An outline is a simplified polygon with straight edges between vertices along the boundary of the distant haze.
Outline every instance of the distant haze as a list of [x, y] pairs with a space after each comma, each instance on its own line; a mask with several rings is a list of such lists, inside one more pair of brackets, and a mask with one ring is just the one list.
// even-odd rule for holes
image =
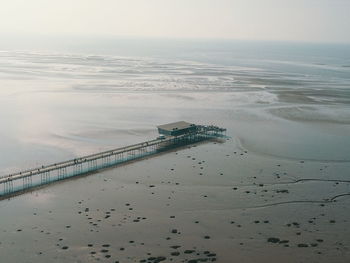
[[210, 38], [261, 40], [270, 40], [320, 42], [350, 42], [350, 0], [344, 0], [29, 0], [1, 0], [0, 11], [0, 38], [12, 35], [36, 35], [53, 36], [61, 35], [96, 36], [122, 36], [180, 38]]

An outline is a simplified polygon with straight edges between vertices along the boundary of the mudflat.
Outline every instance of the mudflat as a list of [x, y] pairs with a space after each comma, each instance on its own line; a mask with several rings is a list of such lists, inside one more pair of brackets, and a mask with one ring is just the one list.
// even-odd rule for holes
[[349, 73], [348, 62], [343, 57], [330, 61], [320, 55], [321, 65], [305, 54], [302, 63], [287, 57], [280, 60], [267, 60], [235, 59], [240, 55], [222, 53], [222, 57], [214, 50], [210, 59], [210, 52], [206, 52], [206, 61], [198, 54], [183, 60], [152, 58], [129, 58], [104, 55], [100, 56], [20, 52], [0, 52], [1, 77], [0, 116], [2, 121], [0, 170], [2, 175], [23, 169], [56, 162], [152, 139], [157, 137], [156, 125], [182, 120], [199, 124], [213, 124], [227, 128], [228, 139], [196, 144], [86, 176], [60, 182], [0, 202], [0, 250], [1, 262], [207, 262], [348, 262], [350, 258], [349, 203], [350, 140]]

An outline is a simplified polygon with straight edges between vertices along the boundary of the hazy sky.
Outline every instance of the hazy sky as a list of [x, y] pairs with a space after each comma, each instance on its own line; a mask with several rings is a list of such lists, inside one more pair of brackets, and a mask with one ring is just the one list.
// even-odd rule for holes
[[81, 35], [163, 37], [190, 38], [221, 38], [271, 40], [350, 42], [350, 0], [0, 0], [0, 35], [11, 34], [70, 35], [68, 34]]

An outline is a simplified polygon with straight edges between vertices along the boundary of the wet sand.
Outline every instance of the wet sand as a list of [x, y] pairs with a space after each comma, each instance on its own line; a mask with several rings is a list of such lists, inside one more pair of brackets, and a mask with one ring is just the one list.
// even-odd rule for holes
[[1, 75], [0, 117], [2, 121], [0, 170], [2, 174], [148, 140], [156, 137], [156, 125], [181, 120], [202, 124], [214, 124], [227, 128], [230, 139], [223, 143], [213, 142], [203, 143], [83, 177], [58, 183], [0, 202], [0, 254], [1, 262], [13, 263], [22, 262], [207, 262], [328, 262], [350, 262], [349, 197], [350, 145], [348, 74], [349, 68], [336, 68], [338, 75], [333, 71], [295, 64], [290, 68], [282, 63], [266, 66], [266, 61], [256, 61], [254, 67], [223, 66], [185, 61], [115, 57], [109, 56], [55, 55], [43, 53], [3, 52], [0, 57]]
[[5, 262], [204, 262], [345, 262], [350, 256], [347, 208], [350, 198], [336, 196], [348, 192], [350, 184], [347, 177], [350, 163], [327, 163], [298, 160], [287, 160], [264, 157], [242, 148], [234, 138], [223, 143], [211, 142], [181, 149], [88, 176], [60, 183], [28, 193], [0, 203], [2, 217], [0, 254]]

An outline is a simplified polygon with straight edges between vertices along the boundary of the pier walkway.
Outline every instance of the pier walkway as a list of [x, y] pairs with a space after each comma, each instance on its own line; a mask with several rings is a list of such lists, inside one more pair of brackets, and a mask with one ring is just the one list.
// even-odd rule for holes
[[224, 136], [226, 129], [215, 126], [208, 126], [196, 125], [196, 129], [184, 134], [177, 136], [160, 137], [156, 139], [124, 147], [85, 156], [62, 162], [42, 166], [32, 169], [25, 170], [0, 177], [0, 198], [26, 191], [32, 188], [40, 186], [75, 176], [81, 175], [117, 165], [129, 161], [145, 157], [169, 149], [205, 140]]

